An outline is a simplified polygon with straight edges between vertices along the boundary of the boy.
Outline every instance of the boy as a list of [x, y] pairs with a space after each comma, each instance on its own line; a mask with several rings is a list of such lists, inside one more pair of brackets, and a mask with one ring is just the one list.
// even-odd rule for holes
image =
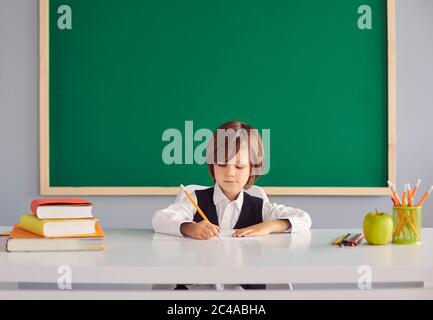
[[214, 133], [207, 150], [206, 155], [209, 171], [214, 183], [214, 187], [196, 191], [191, 195], [210, 221], [204, 220], [190, 201], [186, 198], [169, 206], [168, 208], [157, 211], [152, 220], [153, 227], [156, 232], [189, 237], [198, 240], [206, 240], [219, 235], [221, 230], [235, 229], [233, 237], [252, 237], [281, 232], [301, 232], [310, 229], [311, 225], [310, 215], [302, 210], [268, 202], [258, 197], [252, 196], [246, 192], [259, 178], [264, 167], [262, 141], [252, 126], [238, 121], [230, 121], [220, 126]]

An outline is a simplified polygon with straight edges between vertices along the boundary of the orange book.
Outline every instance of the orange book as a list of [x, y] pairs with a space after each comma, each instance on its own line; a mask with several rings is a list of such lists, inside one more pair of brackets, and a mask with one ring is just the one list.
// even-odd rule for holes
[[105, 248], [104, 242], [105, 236], [104, 232], [98, 222], [96, 225], [96, 233], [89, 235], [83, 235], [71, 237], [45, 238], [22, 229], [16, 224], [10, 233], [7, 241], [6, 248], [7, 252], [43, 252], [66, 251], [103, 251]]

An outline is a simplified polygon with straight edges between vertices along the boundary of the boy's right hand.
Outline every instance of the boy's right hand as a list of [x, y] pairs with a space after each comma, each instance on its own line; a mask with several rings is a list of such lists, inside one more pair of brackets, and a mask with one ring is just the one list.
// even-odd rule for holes
[[200, 240], [207, 240], [219, 235], [220, 234], [220, 230], [219, 226], [213, 224], [205, 220], [203, 220], [197, 223], [183, 223], [180, 228], [181, 233], [193, 239]]

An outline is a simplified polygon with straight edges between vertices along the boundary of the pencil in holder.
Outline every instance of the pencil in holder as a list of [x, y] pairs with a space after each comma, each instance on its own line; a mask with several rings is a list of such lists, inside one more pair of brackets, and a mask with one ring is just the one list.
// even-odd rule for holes
[[393, 206], [393, 238], [392, 242], [398, 244], [416, 244], [421, 243], [422, 210], [422, 206]]

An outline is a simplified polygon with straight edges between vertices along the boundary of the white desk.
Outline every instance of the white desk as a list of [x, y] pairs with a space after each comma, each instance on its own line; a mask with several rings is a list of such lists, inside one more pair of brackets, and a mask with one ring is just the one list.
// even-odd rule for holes
[[[70, 266], [72, 273], [72, 286], [79, 283], [102, 284], [237, 283], [265, 283], [270, 284], [293, 283], [309, 283], [322, 284], [363, 282], [371, 269], [372, 290], [309, 290], [295, 291], [268, 290], [260, 292], [245, 291], [229, 292], [201, 292], [181, 291], [169, 292], [143, 291], [99, 292], [102, 298], [140, 298], [195, 299], [199, 298], [226, 299], [243, 297], [250, 298], [339, 298], [383, 297], [396, 298], [433, 298], [433, 229], [422, 229], [422, 245], [396, 245], [372, 246], [365, 244], [355, 247], [337, 247], [330, 244], [339, 234], [358, 230], [314, 230], [310, 232], [297, 234], [273, 234], [257, 240], [208, 241], [182, 240], [153, 240], [155, 235], [152, 230], [126, 229], [107, 229], [106, 234], [106, 252], [12, 253], [0, 252], [0, 281], [3, 285], [0, 298], [27, 297], [36, 295], [47, 298], [99, 297], [95, 293], [71, 291], [48, 291], [6, 290], [8, 284], [14, 288], [15, 283], [57, 283], [59, 277], [58, 268], [62, 265]], [[375, 283], [400, 283], [421, 281], [426, 286], [416, 289], [388, 289], [374, 290]]]

